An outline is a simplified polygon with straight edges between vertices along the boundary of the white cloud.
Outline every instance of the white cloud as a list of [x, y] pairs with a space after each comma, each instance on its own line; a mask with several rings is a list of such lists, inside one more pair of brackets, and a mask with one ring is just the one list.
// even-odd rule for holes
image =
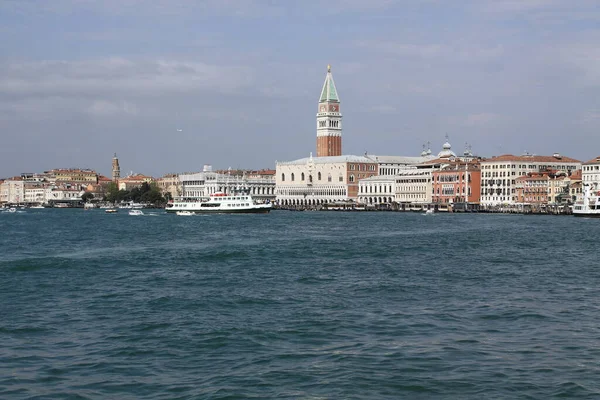
[[108, 15], [130, 15], [140, 17], [151, 15], [167, 18], [174, 16], [190, 15], [194, 14], [200, 16], [232, 16], [250, 18], [273, 16], [281, 15], [283, 8], [273, 3], [259, 0], [204, 0], [200, 1], [192, 0], [105, 0], [101, 1], [91, 0], [57, 0], [47, 1], [25, 0], [6, 0], [0, 3], [0, 9], [25, 15], [53, 13], [67, 15], [72, 14], [75, 10]]
[[86, 109], [91, 115], [96, 116], [104, 117], [108, 116], [125, 115], [134, 115], [138, 114], [138, 109], [136, 105], [125, 101], [117, 102], [108, 101], [104, 100], [96, 100]]
[[375, 51], [381, 53], [385, 53], [401, 57], [411, 58], [428, 59], [444, 58], [448, 60], [478, 62], [491, 60], [503, 56], [504, 50], [503, 45], [485, 46], [464, 43], [460, 44], [449, 44], [431, 43], [419, 44], [380, 40], [370, 40], [362, 40], [355, 42], [356, 46], [361, 48]]
[[576, 122], [583, 125], [589, 125], [596, 128], [600, 128], [600, 110], [587, 110], [581, 114], [579, 120]]
[[65, 95], [98, 97], [98, 94], [157, 95], [171, 93], [182, 93], [202, 90], [217, 93], [231, 93], [250, 86], [253, 81], [252, 71], [245, 67], [212, 65], [200, 62], [192, 62], [164, 60], [129, 60], [121, 58], [111, 58], [93, 61], [49, 61], [5, 64], [0, 66], [0, 84], [4, 94], [20, 96], [37, 95]]
[[375, 106], [371, 107], [371, 111], [381, 114], [394, 114], [398, 112], [397, 108], [393, 106], [389, 105], [378, 105], [380, 106]]
[[485, 112], [481, 113], [470, 114], [465, 118], [464, 122], [465, 126], [476, 127], [486, 126], [498, 121], [502, 117], [499, 115], [494, 113]]

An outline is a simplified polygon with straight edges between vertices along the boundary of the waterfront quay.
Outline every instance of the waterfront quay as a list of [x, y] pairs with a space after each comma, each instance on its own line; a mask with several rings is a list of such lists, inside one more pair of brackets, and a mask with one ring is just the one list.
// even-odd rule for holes
[[435, 213], [482, 213], [505, 214], [546, 215], [568, 216], [573, 214], [571, 206], [532, 206], [528, 204], [497, 206], [484, 206], [473, 204], [469, 204], [467, 208], [464, 203], [450, 205], [444, 204], [415, 205], [407, 204], [383, 204], [367, 206], [350, 202], [347, 203], [328, 204], [313, 206], [287, 206], [275, 205], [273, 209], [292, 211], [330, 211], [353, 212], [403, 212], [424, 213], [430, 210]]

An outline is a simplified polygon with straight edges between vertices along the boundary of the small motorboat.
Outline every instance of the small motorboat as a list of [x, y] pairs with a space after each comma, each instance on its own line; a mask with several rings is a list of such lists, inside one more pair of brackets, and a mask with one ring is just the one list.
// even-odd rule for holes
[[118, 209], [114, 208], [108, 208], [110, 209], [105, 209], [105, 213], [117, 213], [118, 211]]
[[190, 211], [178, 211], [177, 210], [176, 215], [185, 216], [191, 216], [195, 215], [195, 213]]
[[435, 209], [427, 209], [424, 215], [433, 215], [435, 211], [433, 210]]
[[133, 209], [129, 210], [128, 214], [134, 216], [140, 216], [144, 215], [142, 211], [138, 209]]

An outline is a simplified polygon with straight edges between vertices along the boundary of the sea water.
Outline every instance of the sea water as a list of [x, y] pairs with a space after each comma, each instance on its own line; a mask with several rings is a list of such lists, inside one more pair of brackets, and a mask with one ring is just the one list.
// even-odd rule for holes
[[181, 217], [147, 209], [144, 216], [110, 215], [98, 210], [66, 209], [0, 213], [0, 397], [4, 399], [48, 398], [183, 399], [276, 399], [317, 398], [382, 399], [417, 398], [480, 399], [505, 398], [600, 398], [600, 265], [598, 253], [600, 221], [567, 217], [475, 214], [422, 214], [386, 212], [273, 212], [267, 215], [218, 215]]

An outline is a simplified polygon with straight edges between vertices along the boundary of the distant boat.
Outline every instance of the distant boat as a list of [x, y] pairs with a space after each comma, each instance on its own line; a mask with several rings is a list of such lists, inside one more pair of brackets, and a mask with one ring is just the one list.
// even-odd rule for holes
[[253, 200], [252, 196], [248, 194], [228, 194], [221, 192], [217, 192], [208, 197], [198, 198], [185, 198], [179, 197], [167, 204], [165, 209], [167, 213], [191, 212], [198, 213], [269, 213], [272, 205], [269, 203], [259, 203]]
[[195, 215], [195, 213], [190, 211], [178, 211], [177, 210], [176, 215], [185, 216], [191, 216]]
[[145, 214], [141, 211], [142, 210], [137, 209], [133, 209], [129, 211], [128, 214], [134, 216], [140, 216]]
[[596, 218], [600, 217], [600, 191], [593, 190], [589, 184], [584, 184], [584, 189], [582, 194], [580, 198], [578, 198], [574, 205], [572, 213], [576, 217], [592, 217]]
[[105, 209], [105, 213], [117, 213], [118, 211], [118, 209], [112, 208], [108, 209]]
[[435, 211], [433, 210], [435, 209], [427, 209], [424, 215], [433, 215]]
[[11, 213], [14, 213], [18, 210], [14, 207], [10, 207], [12, 208], [9, 208], [5, 211]]
[[36, 205], [31, 207], [33, 209], [42, 209], [46, 208], [42, 205]]

